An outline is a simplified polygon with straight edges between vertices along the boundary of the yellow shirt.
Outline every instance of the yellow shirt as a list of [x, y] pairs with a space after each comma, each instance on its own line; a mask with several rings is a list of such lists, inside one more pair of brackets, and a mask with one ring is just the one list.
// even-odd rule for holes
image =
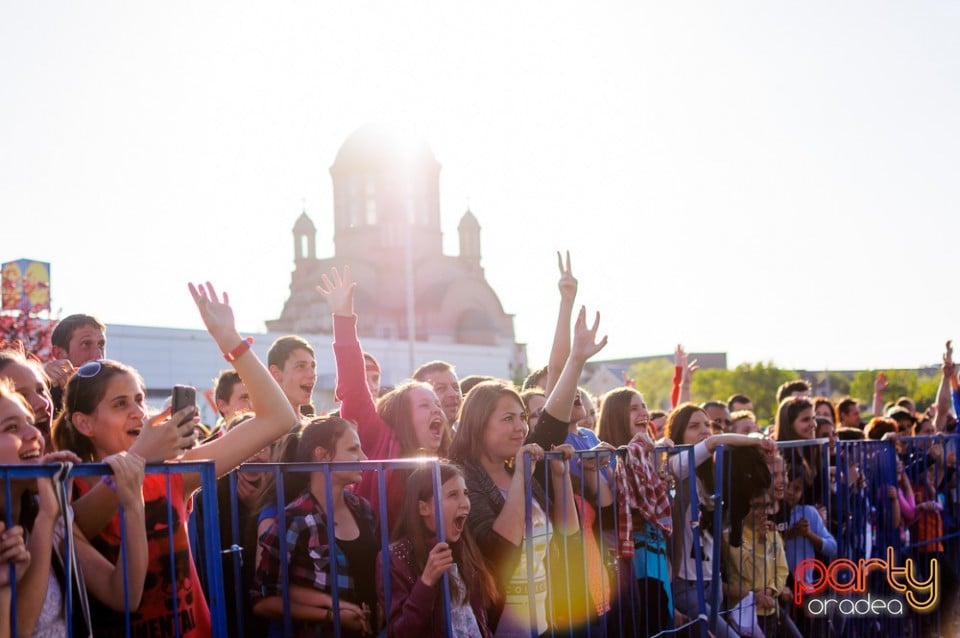
[[[774, 590], [776, 598], [786, 585], [789, 571], [784, 545], [779, 533], [774, 530], [767, 532], [764, 540], [749, 527], [744, 525], [742, 543], [740, 547], [731, 547], [729, 543], [729, 532], [724, 533], [723, 551], [724, 565], [729, 585], [734, 591]], [[777, 613], [777, 607], [770, 609], [763, 609], [757, 606], [757, 616], [768, 616]]]

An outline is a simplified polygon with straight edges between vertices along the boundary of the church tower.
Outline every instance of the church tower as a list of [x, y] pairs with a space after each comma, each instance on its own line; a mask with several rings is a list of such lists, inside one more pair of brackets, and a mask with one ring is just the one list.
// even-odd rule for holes
[[299, 263], [310, 260], [316, 259], [316, 229], [311, 219], [306, 214], [305, 209], [296, 221], [293, 228], [295, 262]]
[[417, 342], [492, 347], [515, 347], [513, 317], [505, 312], [496, 293], [484, 277], [481, 265], [480, 225], [474, 214], [468, 209], [458, 224], [460, 255], [443, 255], [439, 199], [440, 165], [424, 141], [407, 149], [381, 127], [365, 126], [352, 133], [341, 146], [330, 169], [334, 196], [333, 208], [334, 256], [316, 256], [316, 227], [304, 212], [293, 225], [294, 263], [289, 296], [278, 319], [266, 322], [269, 330], [278, 332], [329, 333], [332, 327], [329, 308], [314, 288], [331, 267], [348, 265], [358, 285], [354, 303], [358, 316], [357, 333], [362, 339], [413, 340]]
[[352, 133], [342, 145], [330, 170], [334, 194], [334, 233], [335, 253], [337, 257], [375, 252], [382, 259], [391, 263], [402, 263], [408, 232], [415, 262], [442, 254], [442, 237], [440, 221], [439, 192], [440, 166], [429, 147], [422, 142], [411, 148], [406, 148], [387, 131], [374, 125], [367, 125]]
[[465, 262], [474, 270], [480, 271], [480, 259], [481, 255], [480, 244], [480, 226], [474, 214], [468, 209], [461, 219], [458, 227], [460, 251], [459, 254], [461, 259]]

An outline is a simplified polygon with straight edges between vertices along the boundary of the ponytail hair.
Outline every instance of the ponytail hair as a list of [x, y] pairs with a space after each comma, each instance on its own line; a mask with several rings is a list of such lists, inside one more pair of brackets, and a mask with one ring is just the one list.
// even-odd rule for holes
[[[324, 416], [315, 418], [298, 430], [290, 433], [280, 439], [271, 458], [272, 463], [304, 463], [313, 462], [315, 449], [321, 448], [331, 457], [335, 454], [338, 441], [348, 429], [354, 428], [351, 423], [342, 418], [334, 416]], [[287, 505], [276, 502], [276, 472], [271, 470], [266, 473], [255, 500], [256, 504], [254, 511], [260, 511], [268, 505], [276, 504], [278, 511]], [[288, 503], [308, 488], [310, 473], [301, 471], [282, 472], [284, 496]]]

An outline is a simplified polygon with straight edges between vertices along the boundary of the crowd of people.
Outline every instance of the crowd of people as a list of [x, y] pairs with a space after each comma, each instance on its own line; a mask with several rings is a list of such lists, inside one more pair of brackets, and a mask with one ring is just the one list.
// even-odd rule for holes
[[[879, 635], [890, 626], [880, 620], [811, 613], [797, 602], [819, 575], [803, 566], [814, 560], [877, 558], [892, 546], [897, 560], [912, 558], [922, 579], [937, 565], [945, 588], [956, 581], [956, 416], [960, 393], [949, 341], [936, 404], [922, 411], [906, 396], [886, 406], [886, 379], [877, 377], [870, 421], [863, 424], [858, 399], [815, 397], [802, 379], [780, 386], [774, 423], [759, 424], [747, 395], [692, 402], [689, 389], [697, 367], [678, 346], [670, 409], [650, 410], [632, 381], [596, 397], [578, 386], [585, 363], [605, 347], [599, 316], [575, 307], [577, 285], [569, 261], [558, 254], [560, 305], [549, 362], [518, 386], [509, 380], [480, 376], [458, 378], [454, 362], [429, 361], [393, 388], [381, 388], [379, 362], [359, 342], [350, 267], [323, 275], [316, 291], [332, 312], [337, 409], [317, 416], [312, 407], [317, 354], [307, 340], [291, 334], [274, 341], [264, 364], [237, 331], [229, 299], [210, 284], [188, 286], [201, 318], [231, 367], [217, 377], [214, 396], [223, 424], [212, 431], [199, 428], [196, 407], [153, 413], [146, 405], [145, 384], [135, 369], [106, 357], [105, 325], [89, 314], [62, 319], [53, 334], [53, 360], [42, 361], [10, 343], [0, 350], [0, 465], [50, 465], [50, 477], [11, 480], [0, 521], [0, 635], [73, 636], [209, 636], [213, 625], [190, 540], [191, 513], [211, 497], [220, 502], [222, 547], [240, 547], [242, 569], [223, 568], [226, 596], [242, 592], [228, 616], [228, 635], [363, 636], [468, 636], [592, 635], [835, 636]], [[198, 474], [145, 474], [146, 463], [212, 460], [219, 483], [212, 497], [203, 493]], [[72, 464], [106, 462], [111, 472], [101, 477], [78, 477], [62, 489]], [[423, 458], [440, 458], [440, 463], [372, 471], [359, 462]], [[936, 623], [937, 614], [914, 615], [896, 625], [904, 634], [919, 635]], [[280, 473], [249, 464], [282, 463]], [[66, 616], [65, 593], [71, 592], [73, 614]], [[299, 468], [288, 463], [335, 464]], [[886, 587], [871, 578], [871, 592]]]

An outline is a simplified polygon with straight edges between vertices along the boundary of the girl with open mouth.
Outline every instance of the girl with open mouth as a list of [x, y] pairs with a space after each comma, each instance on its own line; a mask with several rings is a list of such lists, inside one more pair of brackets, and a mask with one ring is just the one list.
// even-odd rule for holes
[[[439, 638], [445, 636], [441, 585], [444, 572], [448, 575], [451, 625], [454, 635], [472, 638], [489, 638], [492, 634], [488, 626], [486, 609], [495, 603], [497, 595], [496, 584], [486, 567], [466, 523], [471, 505], [462, 471], [452, 464], [440, 463], [440, 503], [446, 540], [438, 543], [432, 465], [413, 471], [407, 482], [407, 492], [399, 522], [393, 534], [395, 541], [390, 547], [390, 606], [387, 627], [389, 636], [429, 636]], [[381, 604], [386, 606], [382, 562], [378, 559], [378, 596]]]
[[[244, 382], [257, 409], [256, 416], [218, 437], [195, 447], [192, 419], [195, 407], [185, 407], [168, 418], [165, 413], [152, 417], [147, 416], [145, 384], [137, 371], [121, 363], [103, 359], [82, 364], [67, 383], [63, 400], [64, 408], [53, 426], [53, 439], [58, 450], [71, 450], [81, 460], [99, 462], [120, 452], [136, 452], [148, 462], [178, 458], [187, 461], [214, 461], [216, 476], [223, 476], [297, 425], [300, 421], [277, 382], [238, 332], [227, 294], [219, 295], [210, 282], [203, 285], [189, 284], [190, 292], [208, 332]], [[148, 545], [147, 575], [140, 605], [130, 605], [130, 634], [149, 635], [152, 627], [163, 626], [185, 638], [209, 636], [212, 630], [211, 614], [199, 580], [190, 545], [188, 502], [201, 485], [199, 473], [174, 473], [168, 474], [148, 473], [142, 482]], [[122, 541], [116, 491], [104, 481], [90, 483], [80, 479], [75, 484], [80, 495], [74, 502], [78, 523], [88, 537], [108, 558], [120, 555]], [[98, 607], [93, 612], [95, 634], [126, 633], [125, 613]]]
[[[378, 399], [371, 394], [366, 377], [366, 363], [357, 335], [357, 316], [354, 312], [354, 297], [356, 283], [352, 281], [349, 266], [344, 266], [342, 273], [335, 268], [323, 276], [317, 290], [327, 303], [333, 315], [334, 352], [337, 372], [335, 396], [340, 402], [340, 415], [355, 424], [364, 450], [372, 460], [387, 460], [421, 455], [445, 457], [451, 442], [451, 429], [436, 393], [430, 384], [414, 381], [402, 383]], [[387, 470], [385, 474], [387, 524], [392, 527], [399, 517], [408, 470]], [[378, 516], [382, 518], [376, 472], [367, 472], [355, 491], [370, 502]]]
[[[103, 459], [113, 470], [112, 480], [118, 501], [125, 508], [124, 529], [127, 545], [125, 566], [115, 557], [109, 560], [90, 544], [78, 529], [74, 534], [71, 512], [63, 512], [51, 478], [10, 480], [10, 502], [5, 502], [0, 483], [0, 517], [8, 514], [15, 525], [0, 534], [0, 554], [17, 535], [26, 539], [29, 565], [17, 584], [15, 605], [18, 635], [47, 636], [67, 635], [69, 624], [76, 631], [89, 631], [90, 615], [86, 613], [87, 593], [109, 608], [121, 611], [127, 606], [138, 607], [142, 593], [147, 560], [147, 544], [144, 520], [144, 501], [139, 489], [143, 479], [143, 460], [122, 452]], [[81, 460], [70, 452], [45, 453], [44, 437], [36, 426], [33, 411], [21, 393], [15, 392], [12, 379], [0, 376], [0, 465], [41, 465], [63, 463], [77, 463]], [[72, 551], [76, 560], [73, 578], [73, 619], [64, 615], [65, 574], [65, 536], [69, 533], [73, 536]], [[0, 358], [17, 358], [13, 352], [0, 352]], [[129, 584], [128, 592], [124, 592], [124, 576]], [[15, 365], [27, 365], [22, 359]]]

